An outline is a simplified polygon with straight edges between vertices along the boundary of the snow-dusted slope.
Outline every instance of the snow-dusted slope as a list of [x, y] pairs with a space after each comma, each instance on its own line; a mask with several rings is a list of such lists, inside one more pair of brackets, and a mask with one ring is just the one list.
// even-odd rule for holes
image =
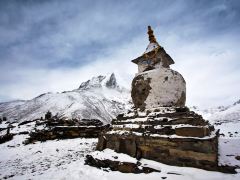
[[238, 123], [240, 120], [240, 100], [239, 100], [231, 105], [227, 106], [222, 106], [214, 107], [206, 109], [199, 109], [198, 107], [194, 106], [189, 109], [193, 109], [192, 110], [197, 112], [202, 115], [203, 115], [203, 117], [207, 119], [213, 123], [227, 123], [231, 122], [234, 123]]
[[45, 113], [49, 110], [51, 111], [53, 115], [57, 114], [68, 118], [85, 119], [99, 119], [105, 123], [109, 123], [113, 117], [122, 112], [129, 106], [130, 100], [130, 95], [128, 90], [118, 85], [117, 80], [114, 74], [107, 76], [103, 76], [93, 77], [92, 79], [82, 83], [79, 88], [72, 91], [68, 91], [60, 93], [49, 93], [43, 94], [31, 100], [25, 101], [14, 101], [12, 102], [0, 103], [0, 117], [7, 117], [8, 120], [13, 121], [21, 121], [32, 120], [37, 118], [44, 117]]
[[209, 117], [210, 119], [215, 121], [216, 122], [222, 122], [220, 123], [229, 122], [234, 122], [232, 123], [237, 122], [235, 123], [240, 122], [240, 101], [237, 102], [233, 104], [234, 105], [229, 106], [224, 109], [214, 113]]
[[[138, 160], [127, 155], [114, 152], [112, 150], [108, 149], [102, 152], [93, 152], [97, 143], [97, 139], [84, 139], [80, 138], [63, 140], [57, 140], [42, 142], [37, 142], [34, 144], [25, 145], [21, 144], [21, 140], [27, 135], [19, 135], [11, 141], [0, 145], [0, 179], [9, 179], [13, 180], [26, 179], [52, 179], [56, 180], [60, 179], [64, 180], [68, 179], [75, 180], [97, 180], [101, 179], [108, 180], [130, 180], [134, 179], [141, 180], [160, 180], [164, 179], [169, 180], [203, 180], [207, 179], [212, 180], [239, 180], [240, 176], [240, 173], [236, 174], [227, 174], [211, 171], [213, 172], [194, 168], [171, 166], [145, 159], [141, 159], [140, 162], [146, 166], [152, 168], [157, 169], [161, 172], [156, 172], [148, 174], [144, 174], [122, 173], [114, 171], [98, 169], [84, 164], [85, 156], [90, 153], [98, 154], [99, 158], [106, 156], [118, 161], [135, 162]], [[226, 147], [225, 143], [221, 144]], [[230, 149], [233, 151], [236, 149]]]
[[226, 137], [240, 137], [240, 128], [239, 130], [240, 124], [240, 100], [228, 106], [221, 106], [205, 109], [200, 109], [197, 107], [191, 107], [191, 109], [202, 115], [205, 119], [209, 120], [210, 123], [214, 124], [214, 125], [216, 129], [220, 129], [220, 133], [224, 135]]

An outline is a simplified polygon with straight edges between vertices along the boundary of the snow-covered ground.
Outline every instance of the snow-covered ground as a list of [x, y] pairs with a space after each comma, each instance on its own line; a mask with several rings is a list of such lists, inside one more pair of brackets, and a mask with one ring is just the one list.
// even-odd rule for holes
[[230, 137], [240, 138], [240, 100], [231, 105], [225, 106], [214, 107], [205, 109], [200, 109], [197, 107], [190, 107], [190, 109], [202, 115], [204, 119], [208, 120], [211, 124], [213, 124], [216, 129], [220, 129], [220, 134], [225, 137], [227, 138]]
[[[218, 180], [222, 179], [227, 180], [233, 179], [234, 180], [240, 179], [240, 174], [225, 174], [217, 172], [212, 172], [193, 168], [169, 166], [164, 164], [144, 159], [140, 162], [146, 166], [154, 168], [161, 171], [160, 173], [140, 174], [127, 174], [111, 171], [107, 172], [84, 164], [84, 155], [91, 153], [98, 154], [99, 157], [104, 156], [119, 156], [118, 161], [136, 162], [136, 159], [123, 154], [118, 154], [108, 149], [103, 152], [93, 152], [98, 139], [81, 139], [81, 138], [66, 140], [58, 140], [50, 141], [23, 146], [20, 141], [24, 138], [22, 134], [21, 136], [14, 137], [14, 140], [0, 145], [1, 152], [0, 169], [0, 179], [8, 178], [11, 179], [68, 179], [95, 180], [101, 179], [105, 180], [132, 179], [136, 178], [140, 180], [143, 179], [165, 179], [163, 178], [178, 180], [206, 180], [204, 179]], [[234, 150], [230, 147], [231, 151]], [[230, 144], [229, 142], [227, 148]]]
[[[212, 172], [194, 168], [170, 166], [160, 163], [144, 159], [140, 162], [145, 166], [151, 167], [162, 171], [159, 173], [156, 172], [148, 174], [127, 174], [111, 171], [107, 172], [84, 164], [84, 157], [88, 154], [96, 154], [100, 157], [106, 157], [110, 158], [114, 156], [118, 156], [118, 161], [136, 162], [136, 159], [124, 154], [118, 154], [108, 149], [103, 152], [96, 152], [95, 149], [97, 143], [97, 139], [89, 139], [81, 138], [62, 140], [57, 140], [42, 142], [38, 142], [34, 144], [25, 145], [21, 143], [29, 136], [27, 135], [15, 135], [13, 140], [0, 145], [0, 179], [70, 179], [93, 180], [98, 179], [109, 180], [132, 179], [136, 178], [140, 180], [147, 179], [155, 180], [159, 179], [190, 180], [199, 180], [206, 179], [217, 180], [221, 179], [228, 180], [235, 180], [240, 179], [240, 173], [236, 174], [227, 174], [216, 172]], [[219, 159], [220, 165], [232, 165], [240, 167], [240, 161], [235, 159], [235, 156], [240, 155], [240, 138], [228, 138], [220, 138], [219, 145], [219, 152], [220, 154]], [[16, 126], [11, 132], [16, 133], [26, 131], [30, 131], [35, 126], [35, 122], [34, 122], [18, 127], [16, 123], [12, 125]], [[5, 127], [2, 123], [0, 127]]]

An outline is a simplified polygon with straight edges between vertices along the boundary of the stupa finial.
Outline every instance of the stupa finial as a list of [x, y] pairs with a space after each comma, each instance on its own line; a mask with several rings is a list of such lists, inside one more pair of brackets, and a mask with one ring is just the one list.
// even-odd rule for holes
[[157, 43], [157, 42], [152, 29], [151, 30], [151, 26], [148, 26], [148, 31], [149, 39], [150, 43]]

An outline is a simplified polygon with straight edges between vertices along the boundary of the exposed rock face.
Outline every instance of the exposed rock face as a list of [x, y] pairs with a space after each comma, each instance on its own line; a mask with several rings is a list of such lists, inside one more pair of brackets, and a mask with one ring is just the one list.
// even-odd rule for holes
[[182, 107], [185, 106], [186, 96], [186, 84], [184, 78], [177, 72], [173, 70], [166, 68], [159, 68], [161, 69], [156, 69], [138, 74], [133, 80], [132, 85], [132, 90], [131, 94], [134, 105], [137, 108], [145, 109], [146, 108], [155, 108], [161, 106], [178, 106]]
[[105, 78], [105, 76], [100, 75], [96, 77], [93, 77], [92, 79], [82, 83], [79, 87], [79, 89], [84, 90], [92, 88], [100, 88], [102, 86], [101, 83]]
[[117, 87], [117, 83], [116, 78], [114, 73], [112, 73], [109, 79], [106, 83], [106, 87], [111, 88], [116, 88]]

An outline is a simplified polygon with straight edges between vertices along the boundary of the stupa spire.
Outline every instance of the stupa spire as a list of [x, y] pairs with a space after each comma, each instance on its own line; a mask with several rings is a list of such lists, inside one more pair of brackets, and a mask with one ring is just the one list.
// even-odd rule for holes
[[150, 43], [157, 43], [156, 38], [155, 38], [153, 30], [152, 31], [151, 26], [148, 26], [148, 31], [149, 39]]

